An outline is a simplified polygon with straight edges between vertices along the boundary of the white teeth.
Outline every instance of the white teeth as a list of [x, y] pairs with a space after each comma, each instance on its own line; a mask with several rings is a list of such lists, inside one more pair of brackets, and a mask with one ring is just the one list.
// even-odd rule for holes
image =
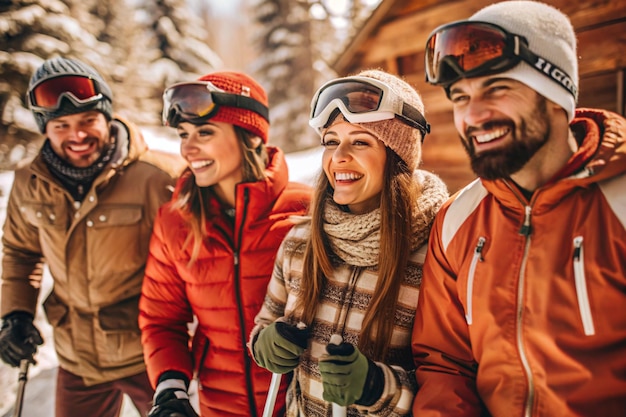
[[490, 133], [479, 135], [474, 136], [474, 139], [479, 143], [485, 143], [500, 137], [507, 133], [508, 130], [505, 128], [501, 129], [499, 129]]
[[361, 178], [364, 176], [354, 173], [335, 173], [335, 180], [341, 181], [350, 180], [356, 180]]
[[74, 152], [81, 152], [85, 151], [89, 149], [90, 145], [91, 144], [87, 143], [85, 144], [79, 145], [81, 144], [76, 144], [69, 146], [69, 149]]
[[204, 160], [202, 161], [191, 161], [190, 163], [190, 167], [193, 169], [197, 169], [202, 168], [206, 166], [210, 165], [214, 162], [211, 160]]

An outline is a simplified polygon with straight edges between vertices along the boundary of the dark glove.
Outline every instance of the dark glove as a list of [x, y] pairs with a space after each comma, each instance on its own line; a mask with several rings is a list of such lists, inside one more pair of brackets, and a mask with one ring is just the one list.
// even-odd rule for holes
[[20, 311], [7, 314], [4, 318], [2, 326], [0, 330], [0, 358], [8, 364], [14, 367], [18, 367], [21, 360], [26, 359], [35, 364], [34, 356], [37, 351], [37, 346], [43, 345], [43, 340], [38, 330], [33, 324], [33, 318], [31, 314]]
[[371, 406], [381, 397], [384, 386], [384, 375], [382, 369], [366, 357], [353, 345], [349, 343], [328, 344], [326, 348], [328, 354], [322, 356], [319, 361], [319, 365], [323, 386], [323, 396], [324, 400], [343, 406], [354, 404], [366, 406]]
[[177, 379], [165, 379], [159, 382], [155, 391], [155, 397], [153, 401], [153, 406], [149, 412], [148, 417], [199, 417], [191, 405], [187, 391], [187, 382]]
[[307, 345], [308, 336], [308, 332], [307, 328], [301, 328], [282, 322], [274, 322], [261, 330], [253, 343], [254, 359], [258, 365], [274, 373], [284, 374], [289, 372], [298, 366], [300, 356], [304, 351]]

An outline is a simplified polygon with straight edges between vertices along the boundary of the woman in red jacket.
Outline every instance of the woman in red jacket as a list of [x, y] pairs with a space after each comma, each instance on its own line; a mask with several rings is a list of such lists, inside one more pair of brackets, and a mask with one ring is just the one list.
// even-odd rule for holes
[[[163, 124], [176, 128], [180, 141], [180, 151], [189, 166], [178, 182], [172, 200], [161, 208], [155, 221], [140, 303], [140, 327], [149, 377], [155, 388], [154, 405], [148, 417], [168, 417], [177, 413], [189, 417], [198, 416], [190, 404], [187, 391], [192, 376], [198, 379], [200, 411], [201, 416], [261, 416], [272, 374], [253, 363], [246, 349], [246, 340], [253, 326], [254, 317], [261, 307], [272, 271], [276, 252], [284, 236], [293, 224], [289, 216], [305, 214], [310, 198], [310, 189], [303, 185], [288, 182], [287, 166], [282, 150], [267, 145], [269, 125], [266, 93], [260, 85], [247, 75], [235, 72], [216, 72], [201, 77], [197, 81], [177, 84], [164, 91]], [[284, 385], [277, 400], [276, 416], [284, 411]]]

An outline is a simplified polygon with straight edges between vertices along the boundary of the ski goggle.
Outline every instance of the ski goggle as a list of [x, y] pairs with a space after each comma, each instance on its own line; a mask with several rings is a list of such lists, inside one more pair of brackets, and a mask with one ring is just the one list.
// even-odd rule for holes
[[53, 112], [59, 110], [63, 98], [68, 99], [78, 108], [92, 104], [101, 100], [104, 96], [99, 88], [98, 82], [91, 78], [80, 75], [65, 75], [43, 80], [31, 88], [28, 94], [29, 105], [31, 109], [36, 111]]
[[430, 126], [420, 111], [407, 103], [386, 84], [378, 80], [367, 77], [357, 76], [351, 76], [330, 81], [319, 88], [312, 99], [309, 125], [320, 132], [336, 111], [340, 111], [349, 123], [356, 123], [373, 122], [397, 118], [404, 123], [419, 130], [423, 139], [430, 130]]
[[509, 70], [523, 60], [531, 66], [558, 83], [575, 97], [577, 96], [576, 87], [567, 73], [549, 61], [535, 54], [529, 49], [527, 40], [523, 37], [509, 32], [502, 28], [491, 23], [474, 21], [461, 21], [441, 26], [433, 31], [427, 40], [425, 52], [425, 69], [427, 82], [436, 85], [447, 87], [462, 78], [468, 78], [499, 73]]
[[262, 103], [248, 96], [228, 93], [207, 81], [196, 81], [176, 84], [166, 89], [163, 96], [164, 103], [162, 117], [163, 125], [175, 127], [183, 121], [198, 124], [205, 122], [215, 116], [221, 106], [228, 106], [253, 111], [269, 121], [269, 108]]

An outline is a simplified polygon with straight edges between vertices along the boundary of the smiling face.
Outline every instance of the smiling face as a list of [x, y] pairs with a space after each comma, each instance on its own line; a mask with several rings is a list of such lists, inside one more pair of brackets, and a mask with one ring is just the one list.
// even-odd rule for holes
[[322, 160], [324, 172], [334, 190], [333, 198], [336, 203], [342, 205], [347, 205], [352, 213], [362, 214], [380, 207], [380, 196], [382, 189], [385, 164], [387, 156], [385, 144], [372, 134], [361, 127], [344, 121], [338, 121], [329, 127], [324, 133], [322, 140], [324, 148]]
[[180, 123], [177, 128], [178, 135], [181, 140], [181, 155], [187, 162], [195, 177], [196, 184], [201, 187], [213, 186], [219, 197], [225, 202], [229, 203], [234, 201], [234, 193], [235, 185], [242, 181], [243, 174], [242, 167], [242, 155], [238, 137], [236, 135], [232, 124], [210, 121], [201, 125], [184, 122]]
[[46, 124], [46, 135], [54, 152], [61, 158], [71, 165], [78, 168], [87, 168], [97, 161], [111, 141], [110, 136], [109, 124], [104, 114], [98, 111], [88, 111], [59, 117], [51, 120]]
[[550, 141], [551, 129], [550, 120], [552, 107], [549, 101], [529, 87], [517, 81], [493, 76], [488, 76], [460, 80], [450, 87], [450, 98], [453, 104], [455, 126], [460, 134], [464, 146], [471, 159], [472, 168], [477, 175], [486, 179], [507, 178], [524, 169], [533, 158], [547, 148], [546, 143]]

